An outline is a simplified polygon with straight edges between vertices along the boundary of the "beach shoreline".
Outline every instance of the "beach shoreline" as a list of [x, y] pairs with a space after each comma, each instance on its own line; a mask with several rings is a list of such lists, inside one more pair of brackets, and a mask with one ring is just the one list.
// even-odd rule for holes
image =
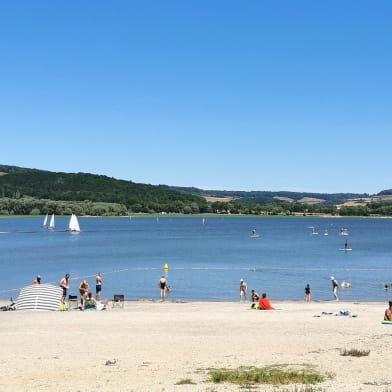
[[[380, 324], [387, 303], [379, 302], [318, 301], [272, 301], [272, 305], [281, 310], [262, 311], [251, 309], [251, 303], [229, 302], [168, 301], [125, 301], [124, 308], [112, 308], [110, 302], [107, 311], [28, 312], [16, 311], [1, 312], [0, 337], [2, 341], [0, 391], [47, 391], [60, 390], [72, 392], [81, 391], [190, 391], [201, 392], [240, 391], [239, 386], [230, 384], [213, 384], [209, 379], [209, 368], [234, 369], [241, 366], [265, 366], [282, 364], [311, 367], [328, 378], [314, 387], [324, 391], [385, 391], [392, 387], [389, 371], [392, 361], [388, 349], [392, 332], [391, 325]], [[359, 357], [341, 356], [342, 349], [370, 350], [369, 356]], [[256, 391], [294, 391], [293, 386], [282, 386], [277, 389], [271, 385], [258, 385]], [[347, 316], [334, 316], [340, 311], [350, 311]], [[177, 385], [183, 380], [190, 380], [193, 384]], [[9, 301], [0, 301], [4, 305]]]

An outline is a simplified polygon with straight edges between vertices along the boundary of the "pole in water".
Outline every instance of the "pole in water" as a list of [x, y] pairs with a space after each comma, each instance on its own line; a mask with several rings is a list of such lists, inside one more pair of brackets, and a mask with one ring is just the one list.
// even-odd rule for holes
[[168, 264], [164, 264], [163, 268], [164, 270], [168, 270], [169, 268]]

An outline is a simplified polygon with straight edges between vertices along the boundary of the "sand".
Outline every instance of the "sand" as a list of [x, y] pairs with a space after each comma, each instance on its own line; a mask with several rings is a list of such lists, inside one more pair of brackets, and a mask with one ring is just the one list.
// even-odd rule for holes
[[[0, 312], [0, 391], [92, 391], [205, 391], [241, 391], [239, 385], [215, 384], [209, 381], [209, 368], [236, 368], [240, 366], [262, 366], [280, 364], [314, 366], [317, 371], [330, 377], [314, 387], [322, 391], [392, 391], [392, 379], [390, 372], [392, 365], [391, 347], [392, 325], [380, 324], [387, 303], [317, 302], [306, 303], [301, 301], [275, 302], [271, 303], [282, 310], [266, 311], [251, 310], [249, 303], [217, 302], [170, 302], [136, 301], [126, 302], [124, 309], [117, 308], [104, 311], [26, 312], [17, 311]], [[293, 385], [276, 387], [260, 384], [254, 391], [296, 391]], [[341, 356], [342, 349], [370, 350], [370, 355], [361, 357]], [[346, 310], [358, 317], [325, 315], [321, 312], [334, 312]], [[196, 384], [175, 385], [187, 378]]]

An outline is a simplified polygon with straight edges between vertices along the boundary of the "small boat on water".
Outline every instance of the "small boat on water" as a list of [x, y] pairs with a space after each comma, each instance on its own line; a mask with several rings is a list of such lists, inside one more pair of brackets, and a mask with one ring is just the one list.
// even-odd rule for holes
[[76, 233], [81, 231], [80, 228], [78, 220], [75, 214], [72, 214], [69, 222], [68, 231], [71, 232]]
[[314, 226], [309, 226], [308, 228], [312, 229], [311, 233], [309, 234], [313, 235], [317, 235], [320, 234], [316, 231]]
[[55, 227], [55, 223], [54, 214], [52, 214], [48, 228], [50, 230], [54, 230]]
[[47, 228], [48, 216], [48, 214], [46, 214], [46, 215], [43, 222], [42, 226], [43, 228]]

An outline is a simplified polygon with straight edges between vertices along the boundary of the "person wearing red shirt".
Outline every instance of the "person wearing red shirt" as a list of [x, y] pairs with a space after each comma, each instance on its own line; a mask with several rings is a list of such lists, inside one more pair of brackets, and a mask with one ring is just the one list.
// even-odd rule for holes
[[276, 308], [272, 307], [266, 293], [263, 293], [262, 296], [259, 301], [259, 309], [266, 310], [272, 310]]

